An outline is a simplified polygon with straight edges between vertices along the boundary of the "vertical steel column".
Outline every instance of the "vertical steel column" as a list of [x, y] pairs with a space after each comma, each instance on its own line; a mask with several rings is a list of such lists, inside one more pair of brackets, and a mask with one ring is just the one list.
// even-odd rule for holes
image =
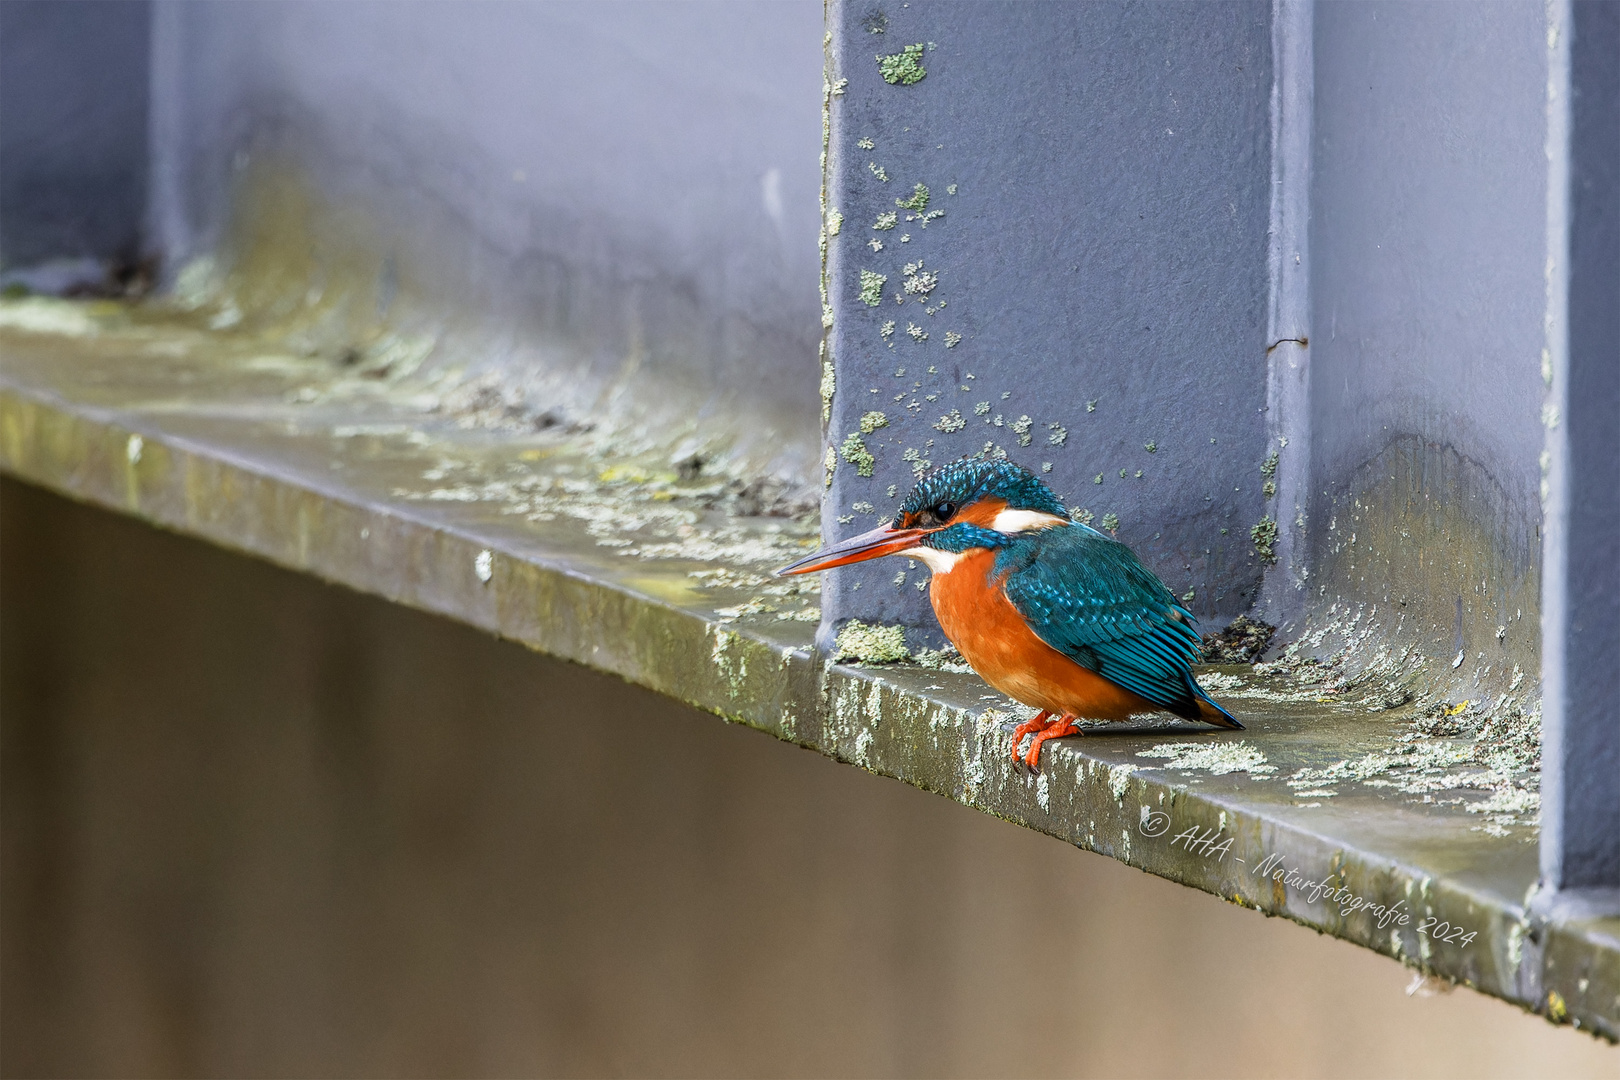
[[[1165, 5], [1094, 2], [1043, 5], [846, 0], [831, 4], [826, 233], [830, 370], [824, 374], [827, 469], [823, 535], [834, 541], [890, 517], [920, 470], [972, 453], [1005, 455], [1046, 477], [1072, 507], [1129, 543], [1200, 616], [1230, 617], [1251, 607], [1272, 548], [1258, 548], [1250, 532], [1277, 512], [1266, 484], [1267, 233], [1271, 202], [1272, 11], [1268, 2]], [[823, 596], [823, 638], [849, 617], [931, 629], [922, 573], [888, 561], [829, 573]]]
[[1268, 234], [1270, 289], [1267, 342], [1268, 374], [1267, 411], [1268, 451], [1277, 455], [1273, 474], [1275, 486], [1276, 564], [1267, 572], [1260, 602], [1264, 616], [1290, 638], [1307, 608], [1307, 509], [1310, 500], [1311, 460], [1310, 371], [1310, 195], [1314, 97], [1314, 0], [1273, 0], [1273, 83], [1271, 97], [1271, 222]]
[[1553, 7], [1549, 21], [1549, 300], [1544, 472], [1543, 671], [1543, 792], [1541, 865], [1546, 885], [1557, 890], [1620, 889], [1620, 575], [1620, 5], [1579, 1]]

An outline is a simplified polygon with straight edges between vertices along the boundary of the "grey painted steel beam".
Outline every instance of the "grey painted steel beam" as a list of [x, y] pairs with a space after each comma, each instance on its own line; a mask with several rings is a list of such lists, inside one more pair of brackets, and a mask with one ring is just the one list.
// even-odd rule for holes
[[[768, 568], [815, 541], [808, 523], [727, 514], [724, 486], [662, 474], [646, 461], [606, 461], [582, 436], [512, 429], [397, 378], [374, 379], [318, 357], [299, 358], [255, 335], [201, 332], [209, 316], [30, 304], [12, 310], [0, 304], [0, 468], [20, 479], [413, 607], [433, 611], [539, 650], [603, 670], [783, 739], [1247, 906], [1284, 917], [1611, 1038], [1620, 1035], [1620, 919], [1588, 911], [1537, 912], [1526, 902], [1539, 876], [1531, 824], [1488, 812], [1477, 789], [1436, 797], [1410, 740], [1414, 710], [1377, 707], [1377, 685], [1335, 694], [1314, 677], [1298, 683], [1228, 668], [1218, 691], [1249, 723], [1248, 731], [1185, 736], [1160, 729], [1124, 729], [1048, 745], [1040, 777], [1010, 762], [1010, 731], [1019, 714], [972, 675], [911, 664], [853, 666], [831, 663], [811, 649], [814, 595], [782, 592]], [[623, 737], [669, 737], [643, 725]]]
[[1620, 5], [1582, 2], [1563, 8], [1549, 112], [1560, 120], [1559, 140], [1548, 140], [1554, 180], [1550, 201], [1549, 314], [1553, 341], [1547, 371], [1543, 620], [1544, 712], [1542, 868], [1548, 885], [1559, 890], [1608, 890], [1608, 907], [1620, 912], [1620, 605]]

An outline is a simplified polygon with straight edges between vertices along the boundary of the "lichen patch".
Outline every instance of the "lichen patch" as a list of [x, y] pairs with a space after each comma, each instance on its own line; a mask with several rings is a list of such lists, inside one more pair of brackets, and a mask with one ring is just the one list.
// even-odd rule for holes
[[868, 307], [878, 307], [882, 301], [882, 289], [887, 280], [887, 276], [875, 271], [862, 269], [860, 273], [859, 299]]
[[1204, 770], [1213, 775], [1224, 775], [1235, 772], [1245, 772], [1253, 776], [1263, 776], [1276, 772], [1276, 767], [1267, 763], [1266, 755], [1245, 741], [1223, 742], [1184, 742], [1160, 744], [1137, 752], [1138, 757], [1168, 759], [1163, 767], [1186, 771]]
[[893, 663], [910, 659], [911, 654], [905, 643], [903, 626], [870, 625], [854, 619], [839, 630], [836, 639], [835, 663], [847, 660], [870, 664]]
[[926, 47], [922, 42], [906, 46], [898, 54], [878, 55], [876, 59], [881, 77], [890, 85], [908, 86], [916, 84], [926, 77], [927, 72], [921, 61]]
[[839, 449], [840, 455], [848, 462], [856, 467], [858, 475], [862, 477], [872, 477], [875, 466], [875, 458], [867, 448], [859, 432], [851, 432], [845, 439]]

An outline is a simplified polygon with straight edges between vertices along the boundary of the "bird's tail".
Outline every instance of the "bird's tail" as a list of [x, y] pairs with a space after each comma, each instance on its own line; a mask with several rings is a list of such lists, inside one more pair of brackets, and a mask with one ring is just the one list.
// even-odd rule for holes
[[1217, 703], [1200, 687], [1194, 682], [1193, 687], [1199, 712], [1198, 719], [1220, 728], [1234, 730], [1244, 730], [1244, 725]]

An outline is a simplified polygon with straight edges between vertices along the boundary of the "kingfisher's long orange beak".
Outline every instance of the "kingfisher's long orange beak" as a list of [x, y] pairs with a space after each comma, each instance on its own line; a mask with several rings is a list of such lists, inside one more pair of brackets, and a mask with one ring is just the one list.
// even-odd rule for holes
[[884, 525], [868, 532], [852, 537], [776, 571], [777, 576], [794, 575], [818, 571], [899, 552], [915, 546], [919, 539], [933, 530], [924, 528], [899, 529]]

